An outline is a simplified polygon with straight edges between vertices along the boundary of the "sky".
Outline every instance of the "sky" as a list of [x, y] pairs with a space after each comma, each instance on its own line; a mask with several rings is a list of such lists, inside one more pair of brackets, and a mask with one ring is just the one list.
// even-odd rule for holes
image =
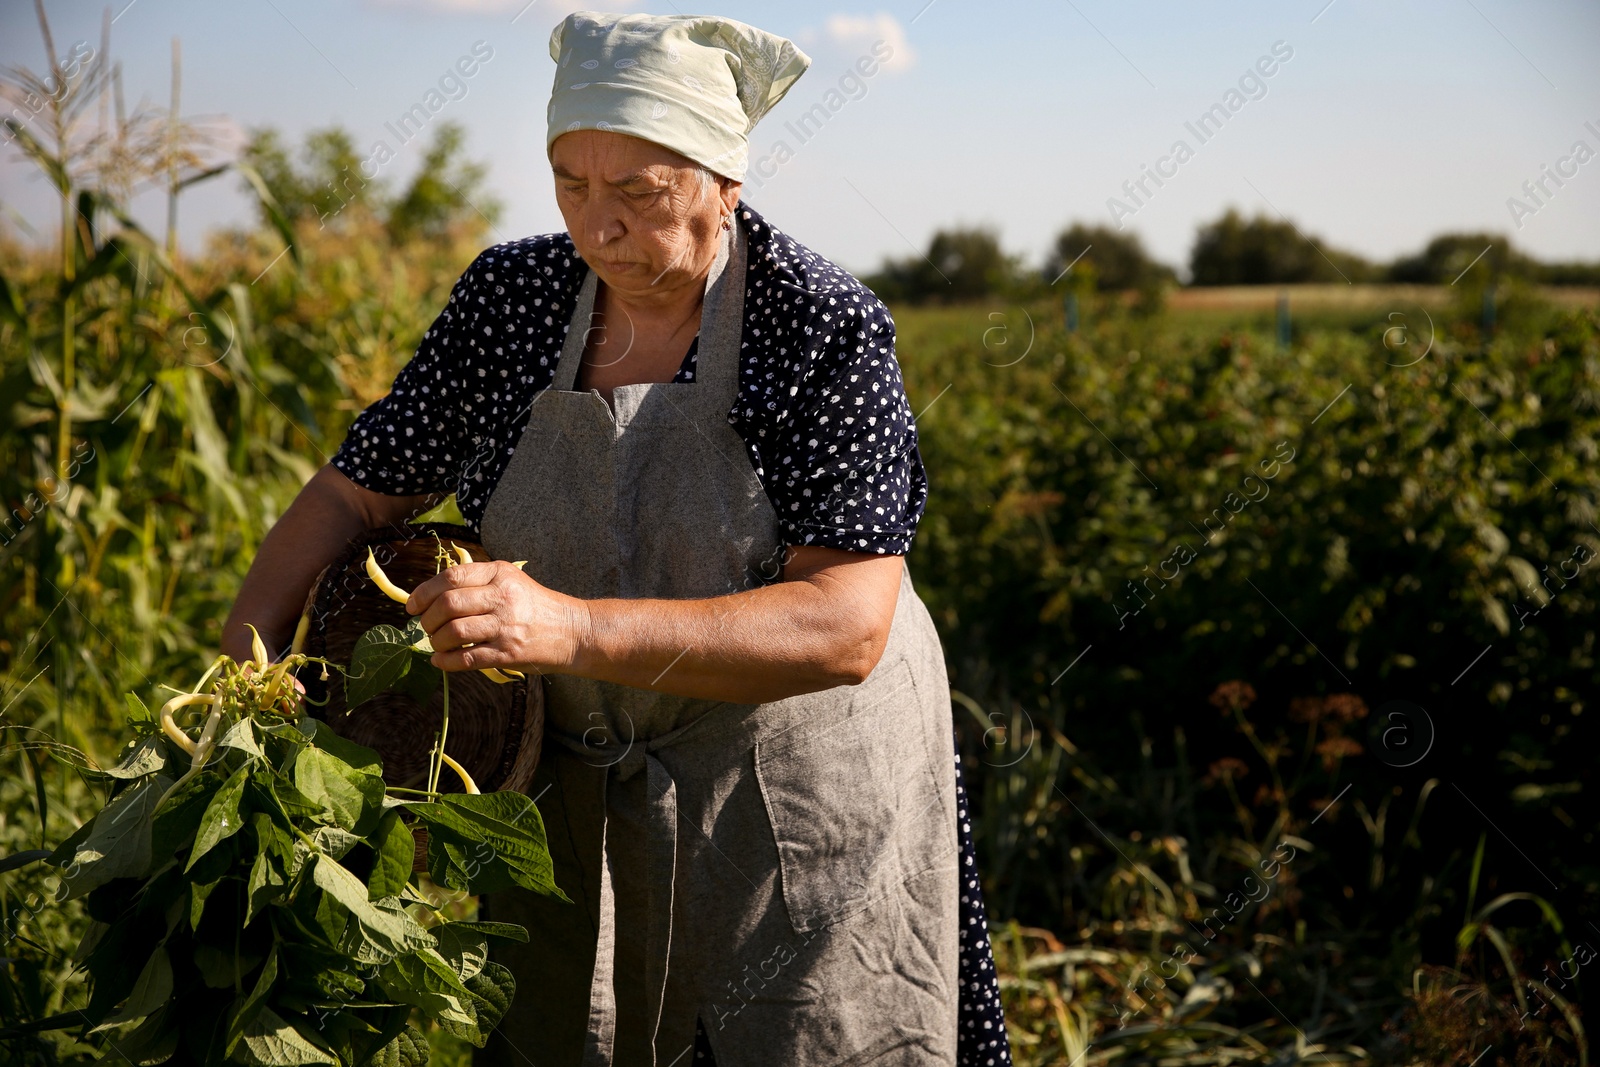
[[[1115, 225], [1140, 236], [1151, 254], [1181, 269], [1200, 226], [1229, 208], [1291, 219], [1310, 240], [1383, 260], [1417, 250], [1439, 232], [1492, 231], [1543, 260], [1600, 259], [1600, 6], [1592, 0], [1246, 0], [1227, 4], [1189, 0], [914, 0], [853, 6], [726, 0], [709, 10], [796, 40], [814, 63], [754, 132], [744, 198], [781, 229], [857, 274], [922, 251], [936, 229], [972, 224], [996, 229], [1005, 248], [1038, 265], [1061, 230], [1075, 221]], [[121, 60], [128, 103], [167, 104], [172, 38], [183, 42], [183, 113], [215, 116], [234, 132], [271, 124], [297, 144], [305, 131], [342, 124], [366, 152], [382, 140], [396, 153], [381, 173], [401, 185], [415, 166], [425, 137], [403, 145], [388, 128], [465, 56], [490, 54], [431, 120], [456, 119], [468, 128], [467, 155], [490, 164], [489, 188], [506, 206], [491, 242], [562, 229], [544, 151], [545, 109], [554, 70], [548, 32], [577, 4], [564, 0], [114, 0], [111, 54]], [[45, 183], [10, 148], [0, 149], [0, 214], [12, 228], [52, 236], [59, 209]], [[232, 176], [198, 186], [182, 200], [181, 234], [185, 247], [198, 248], [208, 228], [250, 220], [249, 202]], [[44, 67], [44, 52], [31, 4], [8, 0], [0, 8], [0, 66]], [[101, 6], [46, 0], [58, 51], [100, 43]], [[152, 191], [134, 200], [134, 215], [156, 232], [164, 225], [164, 197]], [[635, 0], [621, 10], [680, 13], [670, 0]], [[865, 78], [849, 72], [874, 51], [889, 58]], [[1213, 104], [1228, 118], [1197, 126]]]

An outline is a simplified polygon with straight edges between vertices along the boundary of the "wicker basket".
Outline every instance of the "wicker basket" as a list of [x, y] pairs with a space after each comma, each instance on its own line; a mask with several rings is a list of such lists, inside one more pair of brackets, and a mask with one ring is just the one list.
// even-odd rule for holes
[[[436, 540], [459, 544], [480, 560], [488, 557], [466, 527], [441, 523], [418, 524], [370, 530], [354, 539], [320, 575], [308, 601], [313, 615], [305, 651], [347, 665], [358, 637], [380, 622], [403, 628], [409, 619], [403, 607], [380, 592], [364, 571], [369, 546], [390, 578], [411, 590], [436, 573]], [[539, 758], [544, 714], [544, 687], [539, 675], [501, 685], [474, 671], [450, 674], [450, 721], [445, 750], [470, 773], [482, 791], [527, 790]], [[442, 692], [435, 692], [425, 707], [407, 694], [387, 690], [353, 709], [346, 708], [343, 679], [336, 670], [322, 683], [316, 670], [304, 670], [301, 677], [311, 699], [327, 703], [313, 712], [342, 736], [375, 750], [382, 758], [384, 777], [390, 786], [425, 789], [431, 754], [442, 717]], [[440, 791], [462, 792], [460, 779], [446, 768], [439, 782]]]

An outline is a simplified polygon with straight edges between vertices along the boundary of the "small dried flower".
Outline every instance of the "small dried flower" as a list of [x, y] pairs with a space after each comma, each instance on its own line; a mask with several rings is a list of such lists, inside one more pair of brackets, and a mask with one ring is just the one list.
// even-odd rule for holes
[[1327, 714], [1346, 724], [1367, 716], [1368, 709], [1364, 701], [1358, 695], [1347, 693], [1343, 694], [1335, 694], [1327, 698]]
[[1327, 699], [1320, 697], [1299, 697], [1291, 699], [1289, 704], [1288, 717], [1290, 721], [1300, 723], [1315, 723], [1321, 720], [1327, 711]]
[[1362, 746], [1354, 740], [1343, 737], [1330, 737], [1317, 744], [1314, 750], [1321, 758], [1324, 769], [1331, 772], [1341, 758], [1359, 755], [1364, 751]]
[[1248, 765], [1236, 757], [1225, 757], [1210, 764], [1207, 774], [1203, 780], [1203, 784], [1210, 785], [1222, 780], [1230, 780], [1243, 777], [1248, 774]]
[[1209, 702], [1225, 715], [1235, 710], [1242, 711], [1249, 707], [1256, 699], [1256, 694], [1251, 684], [1238, 680], [1232, 680], [1220, 684], [1209, 698]]

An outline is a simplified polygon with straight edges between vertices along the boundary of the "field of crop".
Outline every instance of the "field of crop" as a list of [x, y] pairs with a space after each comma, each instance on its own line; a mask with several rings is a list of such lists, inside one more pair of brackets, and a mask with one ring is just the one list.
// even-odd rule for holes
[[[1289, 336], [1280, 339], [1275, 291], [1181, 291], [1134, 303], [1082, 292], [1078, 330], [1066, 332], [1059, 295], [1035, 292], [946, 308], [896, 307], [898, 345], [932, 490], [909, 565], [945, 641], [1015, 1054], [1019, 1063], [1587, 1063], [1581, 989], [1592, 984], [1600, 885], [1589, 782], [1595, 748], [1600, 461], [1600, 317], [1593, 298], [1500, 282], [1486, 331], [1482, 271], [1444, 288], [1291, 293]], [[490, 239], [476, 219], [405, 236], [355, 207], [328, 228], [264, 208], [264, 225], [219, 237], [205, 255], [181, 264], [121, 215], [116, 198], [41, 146], [39, 165], [63, 190], [63, 254], [0, 246], [0, 858], [62, 842], [105, 800], [104, 767], [127, 737], [125, 693], [153, 704], [159, 684], [192, 677], [212, 659], [220, 624], [264, 531], [409, 356], [461, 270]], [[0, 1021], [32, 1020], [83, 1005], [88, 990], [72, 959], [88, 922], [77, 902], [58, 906], [49, 868], [0, 862]], [[6, 1063], [82, 1063], [87, 1047], [60, 1033], [0, 1042]], [[429, 1038], [449, 1062], [465, 1047], [437, 1030]]]

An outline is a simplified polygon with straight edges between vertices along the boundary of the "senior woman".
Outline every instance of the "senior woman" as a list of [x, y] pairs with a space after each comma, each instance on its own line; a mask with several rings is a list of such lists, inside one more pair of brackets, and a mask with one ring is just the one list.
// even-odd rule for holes
[[527, 926], [532, 942], [501, 957], [517, 976], [518, 996], [485, 1055], [494, 1064], [928, 1064], [1009, 1062], [959, 780], [942, 648], [904, 565], [926, 491], [887, 309], [853, 277], [774, 228], [739, 199], [750, 130], [810, 65], [793, 43], [726, 18], [572, 14], [550, 38], [557, 69], [546, 142], [566, 232], [499, 244], [475, 259], [389, 395], [361, 414], [336, 457], [308, 485], [264, 543], [226, 629], [230, 648], [244, 653], [243, 618], [290, 624], [315, 573], [359, 530], [406, 518], [449, 491], [495, 561], [452, 568], [418, 588], [411, 600], [445, 670], [508, 667], [545, 675], [547, 738], [532, 792], [546, 827], [558, 883], [574, 903], [512, 891], [486, 900], [489, 916]]

